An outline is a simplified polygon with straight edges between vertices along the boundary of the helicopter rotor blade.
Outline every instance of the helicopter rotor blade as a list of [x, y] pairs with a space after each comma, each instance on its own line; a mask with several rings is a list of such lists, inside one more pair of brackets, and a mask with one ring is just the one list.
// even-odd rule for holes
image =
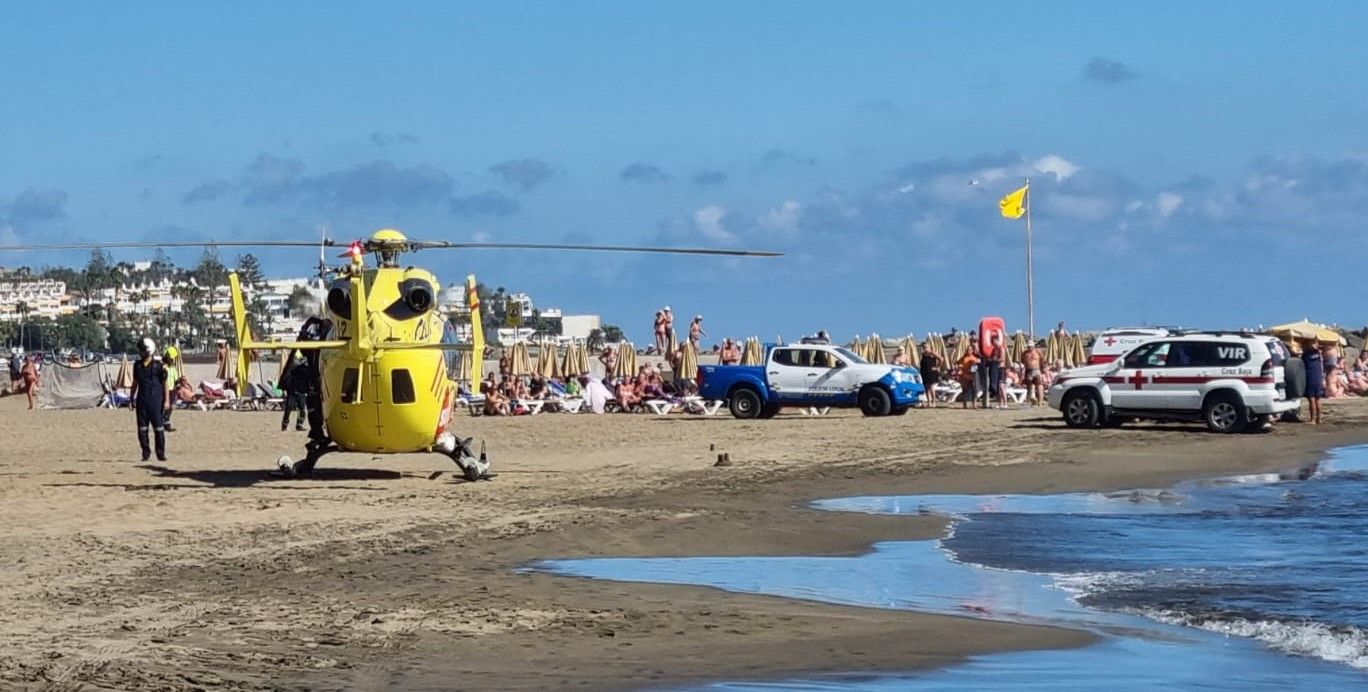
[[735, 256], [762, 257], [782, 257], [782, 253], [766, 251], [656, 246], [587, 245], [579, 244], [517, 243], [490, 243], [431, 241], [408, 241], [409, 248], [413, 250], [436, 249], [547, 250], [618, 252]]
[[[181, 241], [159, 242], [88, 242], [45, 244], [24, 244], [0, 245], [0, 252], [15, 251], [67, 250], [84, 249], [125, 249], [227, 247], [313, 247], [316, 241], [284, 241], [265, 240], [261, 241]], [[324, 239], [324, 246], [337, 246], [336, 240]]]

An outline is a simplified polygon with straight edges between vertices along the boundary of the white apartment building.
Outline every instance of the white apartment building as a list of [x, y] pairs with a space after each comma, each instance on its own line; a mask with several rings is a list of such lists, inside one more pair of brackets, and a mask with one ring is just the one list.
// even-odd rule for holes
[[[26, 316], [30, 318], [54, 318], [76, 312], [76, 307], [70, 304], [65, 282], [56, 280], [38, 279], [17, 279], [0, 282], [0, 320], [7, 321], [20, 319]], [[28, 311], [26, 315], [19, 314], [21, 305]]]

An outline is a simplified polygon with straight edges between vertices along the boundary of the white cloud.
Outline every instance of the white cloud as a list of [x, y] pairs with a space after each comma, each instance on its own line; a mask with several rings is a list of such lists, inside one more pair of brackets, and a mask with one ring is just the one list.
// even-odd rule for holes
[[1165, 191], [1159, 193], [1157, 197], [1157, 206], [1160, 217], [1166, 219], [1172, 215], [1184, 203], [1184, 197], [1176, 193]]
[[1079, 166], [1056, 154], [1049, 154], [1035, 161], [1033, 167], [1039, 172], [1053, 174], [1057, 180], [1065, 180], [1081, 170]]
[[736, 240], [735, 235], [726, 229], [722, 223], [728, 212], [727, 209], [719, 205], [709, 205], [694, 211], [693, 218], [695, 229], [708, 239], [721, 242], [730, 242]]
[[799, 202], [790, 199], [783, 202], [780, 206], [770, 210], [760, 219], [760, 225], [766, 229], [788, 233], [796, 232], [802, 212], [802, 206]]

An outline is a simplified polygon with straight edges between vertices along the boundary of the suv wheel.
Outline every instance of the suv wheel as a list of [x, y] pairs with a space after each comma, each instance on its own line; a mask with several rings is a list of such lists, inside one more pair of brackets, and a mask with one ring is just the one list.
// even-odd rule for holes
[[1079, 428], [1089, 428], [1098, 426], [1101, 416], [1101, 405], [1096, 393], [1080, 388], [1066, 395], [1063, 400], [1061, 406], [1066, 424], [1070, 427]]
[[748, 388], [742, 388], [734, 392], [730, 398], [729, 405], [730, 411], [735, 418], [742, 419], [749, 419], [756, 418], [760, 413], [762, 403], [759, 395], [755, 390]]
[[1203, 418], [1208, 428], [1214, 432], [1223, 433], [1236, 433], [1244, 430], [1249, 424], [1248, 410], [1237, 393], [1228, 392], [1217, 392], [1209, 396], [1203, 406]]
[[891, 399], [887, 391], [877, 386], [867, 386], [859, 392], [858, 399], [859, 408], [867, 416], [883, 416], [891, 413], [892, 405]]

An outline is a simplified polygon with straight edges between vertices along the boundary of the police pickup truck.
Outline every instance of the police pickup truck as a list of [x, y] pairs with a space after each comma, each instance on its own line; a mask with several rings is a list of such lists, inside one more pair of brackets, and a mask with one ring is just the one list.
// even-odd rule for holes
[[791, 345], [767, 345], [764, 366], [725, 365], [701, 366], [699, 370], [699, 394], [706, 399], [726, 400], [733, 417], [744, 419], [774, 417], [783, 406], [814, 407], [859, 407], [866, 416], [901, 415], [917, 402], [924, 389], [918, 370], [910, 367], [872, 364], [845, 348], [823, 343], [804, 343]]

